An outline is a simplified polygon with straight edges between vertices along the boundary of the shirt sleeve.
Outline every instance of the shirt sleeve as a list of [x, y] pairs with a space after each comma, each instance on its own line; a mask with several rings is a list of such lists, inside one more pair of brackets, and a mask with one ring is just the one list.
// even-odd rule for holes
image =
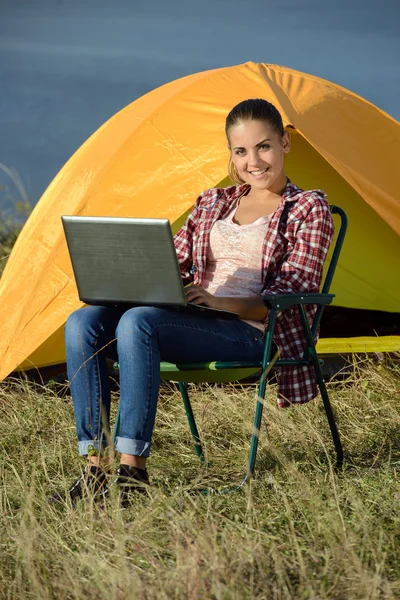
[[174, 236], [174, 242], [181, 274], [184, 285], [193, 282], [193, 274], [191, 270], [193, 262], [193, 240], [198, 220], [198, 207], [203, 197], [204, 193], [197, 198], [197, 199], [193, 209], [188, 216], [184, 224]]
[[323, 266], [334, 232], [334, 226], [329, 206], [325, 199], [317, 198], [316, 201], [300, 224], [295, 235], [294, 244], [280, 266], [277, 277], [266, 285], [263, 294], [280, 294], [295, 293], [318, 292], [320, 287], [323, 271]]

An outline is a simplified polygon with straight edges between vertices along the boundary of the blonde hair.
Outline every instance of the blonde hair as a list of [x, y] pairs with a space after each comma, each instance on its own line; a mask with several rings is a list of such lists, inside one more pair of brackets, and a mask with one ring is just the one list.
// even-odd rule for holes
[[236, 185], [241, 185], [245, 183], [245, 181], [241, 179], [234, 164], [232, 160], [232, 159], [231, 155], [229, 158], [228, 167], [228, 174], [231, 181]]

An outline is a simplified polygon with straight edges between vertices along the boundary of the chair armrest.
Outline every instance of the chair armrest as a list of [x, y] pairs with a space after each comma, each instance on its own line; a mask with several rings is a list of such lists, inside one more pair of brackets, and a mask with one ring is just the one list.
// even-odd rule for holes
[[325, 305], [330, 304], [335, 296], [334, 294], [310, 293], [306, 293], [302, 294], [286, 294], [266, 295], [262, 296], [262, 300], [267, 308], [272, 309], [284, 310], [295, 305], [308, 305], [306, 304]]

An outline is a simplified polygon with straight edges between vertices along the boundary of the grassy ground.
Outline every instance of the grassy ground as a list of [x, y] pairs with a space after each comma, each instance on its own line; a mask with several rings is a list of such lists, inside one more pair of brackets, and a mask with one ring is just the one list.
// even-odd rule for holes
[[341, 474], [334, 474], [332, 444], [320, 400], [288, 411], [275, 409], [273, 388], [268, 393], [256, 475], [249, 489], [233, 494], [201, 495], [199, 488], [239, 482], [245, 469], [255, 396], [255, 387], [202, 387], [192, 391], [193, 405], [212, 467], [201, 469], [192, 448], [186, 420], [177, 389], [166, 386], [162, 388], [154, 441], [154, 450], [148, 466], [153, 485], [148, 496], [139, 496], [128, 510], [121, 511], [114, 499], [105, 510], [86, 502], [57, 509], [48, 505], [47, 495], [75, 478], [82, 464], [77, 456], [72, 406], [67, 390], [49, 386], [41, 388], [26, 382], [5, 382], [0, 385], [1, 436], [0, 441], [0, 598], [143, 599], [351, 599], [400, 598], [400, 406], [400, 369], [397, 365], [358, 363], [351, 378], [345, 382], [329, 386], [349, 464]]

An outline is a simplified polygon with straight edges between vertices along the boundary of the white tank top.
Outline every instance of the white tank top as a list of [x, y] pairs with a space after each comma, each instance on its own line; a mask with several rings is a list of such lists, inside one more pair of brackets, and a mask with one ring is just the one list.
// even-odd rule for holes
[[[262, 288], [261, 273], [262, 251], [264, 239], [268, 228], [270, 216], [263, 216], [251, 224], [239, 225], [233, 221], [237, 206], [224, 218], [215, 222], [212, 228], [207, 256], [207, 263], [205, 276], [202, 285], [208, 292], [216, 296], [250, 296], [260, 294]], [[260, 321], [243, 320], [261, 331], [265, 330], [264, 322]]]

